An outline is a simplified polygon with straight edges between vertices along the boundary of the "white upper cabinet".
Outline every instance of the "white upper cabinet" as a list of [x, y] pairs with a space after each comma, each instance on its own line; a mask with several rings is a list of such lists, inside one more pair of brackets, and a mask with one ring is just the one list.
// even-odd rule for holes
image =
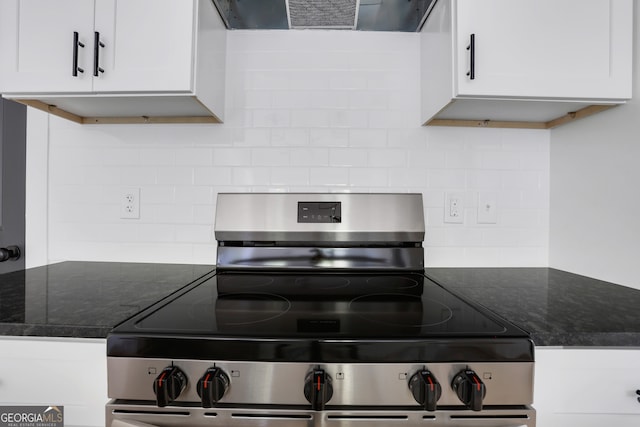
[[123, 91], [189, 91], [192, 86], [192, 66], [194, 59], [195, 40], [193, 30], [196, 26], [194, 11], [195, 4], [191, 1], [177, 0], [96, 0], [95, 31], [104, 47], [99, 44], [99, 65], [105, 72], [98, 70], [93, 87], [94, 92]]
[[422, 28], [421, 37], [423, 118], [426, 125], [433, 119], [515, 121], [545, 123], [564, 115], [590, 106], [622, 103], [631, 98], [633, 22], [633, 0], [438, 0]]
[[94, 9], [94, 2], [83, 0], [5, 0], [0, 3], [0, 52], [3, 59], [0, 63], [0, 92], [90, 92], [92, 88], [91, 68]]
[[224, 107], [224, 75], [226, 51], [226, 29], [211, 0], [3, 0], [0, 5], [0, 92], [5, 96], [82, 123], [97, 123], [167, 121], [184, 121], [178, 117], [189, 117], [186, 121], [221, 121]]

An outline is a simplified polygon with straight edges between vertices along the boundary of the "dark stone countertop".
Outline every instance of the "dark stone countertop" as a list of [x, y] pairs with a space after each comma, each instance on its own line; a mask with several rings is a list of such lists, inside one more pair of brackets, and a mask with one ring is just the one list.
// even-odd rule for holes
[[535, 344], [539, 346], [574, 346], [581, 347], [600, 346], [619, 347], [640, 346], [640, 290], [614, 284], [550, 268], [427, 268], [427, 276], [444, 286], [484, 306], [530, 333]]
[[0, 275], [0, 335], [93, 338], [105, 338], [110, 330], [117, 324], [157, 301], [212, 271], [215, 267], [203, 265], [161, 264], [99, 262], [64, 262]]
[[[93, 338], [105, 338], [113, 327], [141, 310], [214, 270], [212, 265], [155, 264], [100, 262], [64, 262], [0, 275], [0, 335]], [[484, 306], [530, 333], [537, 346], [640, 346], [640, 290], [617, 285], [558, 270], [546, 268], [426, 268], [429, 277], [447, 288]]]

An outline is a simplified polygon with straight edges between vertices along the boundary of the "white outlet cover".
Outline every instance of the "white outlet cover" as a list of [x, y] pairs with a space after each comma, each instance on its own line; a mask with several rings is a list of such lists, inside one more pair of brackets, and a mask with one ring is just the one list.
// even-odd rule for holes
[[122, 188], [120, 194], [120, 219], [140, 219], [140, 188]]
[[444, 220], [445, 223], [464, 223], [465, 192], [446, 192], [445, 195]]

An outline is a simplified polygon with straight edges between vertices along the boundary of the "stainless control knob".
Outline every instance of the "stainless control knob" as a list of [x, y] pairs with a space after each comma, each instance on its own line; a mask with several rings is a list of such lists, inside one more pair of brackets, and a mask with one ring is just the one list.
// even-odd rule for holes
[[224, 396], [228, 389], [230, 383], [229, 378], [222, 369], [215, 367], [207, 369], [207, 370], [197, 383], [197, 392], [201, 399], [202, 406], [205, 408], [211, 408]]
[[175, 366], [170, 366], [163, 369], [163, 371], [158, 375], [154, 381], [153, 388], [156, 398], [157, 406], [162, 407], [169, 405], [172, 402], [179, 397], [179, 396], [186, 387], [187, 383], [187, 378], [183, 371]]
[[409, 387], [415, 400], [427, 411], [435, 411], [438, 399], [439, 399], [442, 393], [441, 385], [438, 382], [433, 374], [428, 369], [423, 369], [412, 376], [409, 382]]
[[452, 387], [455, 392], [462, 403], [470, 409], [474, 411], [481, 411], [482, 409], [483, 400], [486, 394], [486, 387], [479, 377], [473, 370], [466, 369], [459, 372], [454, 378], [452, 382]]
[[313, 410], [324, 410], [326, 403], [332, 398], [333, 392], [332, 382], [330, 377], [323, 369], [316, 369], [308, 373], [305, 379], [304, 392], [305, 397], [311, 404]]

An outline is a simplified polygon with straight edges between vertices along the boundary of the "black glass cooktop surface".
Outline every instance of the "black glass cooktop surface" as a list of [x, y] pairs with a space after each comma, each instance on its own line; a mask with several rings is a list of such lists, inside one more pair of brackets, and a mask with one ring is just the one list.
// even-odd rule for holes
[[290, 338], [355, 339], [385, 339], [462, 336], [469, 337], [504, 336], [525, 336], [525, 333], [480, 307], [474, 306], [419, 274], [353, 273], [324, 273], [320, 274], [223, 272], [207, 280], [192, 286], [143, 312], [116, 328], [115, 332], [138, 333], [147, 336], [155, 334], [166, 336], [205, 336], [267, 339]]

